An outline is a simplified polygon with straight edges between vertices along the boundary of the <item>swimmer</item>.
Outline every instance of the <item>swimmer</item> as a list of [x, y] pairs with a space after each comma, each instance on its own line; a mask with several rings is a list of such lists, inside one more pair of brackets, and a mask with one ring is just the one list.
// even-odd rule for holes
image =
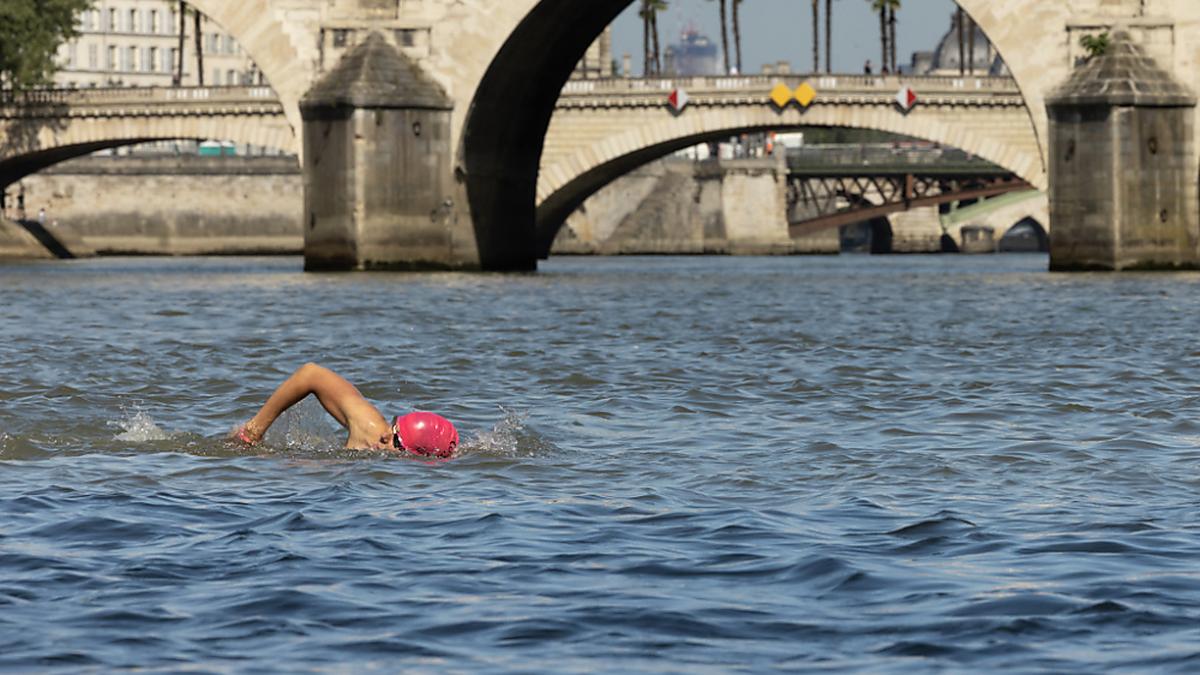
[[390, 426], [382, 414], [348, 381], [333, 371], [313, 363], [307, 363], [298, 369], [279, 386], [255, 416], [235, 431], [232, 437], [250, 446], [259, 443], [269, 427], [286, 410], [312, 393], [328, 413], [349, 432], [345, 447], [353, 449], [390, 450], [432, 457], [450, 457], [458, 445], [458, 433], [447, 419], [433, 413], [415, 412], [394, 418]]

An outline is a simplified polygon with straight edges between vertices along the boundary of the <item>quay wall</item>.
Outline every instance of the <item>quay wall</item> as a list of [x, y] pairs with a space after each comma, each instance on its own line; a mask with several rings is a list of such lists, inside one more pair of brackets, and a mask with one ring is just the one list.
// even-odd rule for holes
[[837, 253], [836, 235], [831, 251], [827, 241], [819, 244], [789, 238], [786, 216], [787, 168], [778, 158], [698, 161], [670, 159], [654, 161], [614, 181], [584, 202], [566, 221], [555, 240], [550, 253], [579, 255], [670, 254], [780, 255], [803, 253]]
[[25, 259], [48, 259], [54, 257], [46, 247], [17, 222], [0, 218], [0, 260]]
[[[180, 155], [176, 156], [92, 156], [65, 162], [25, 178], [7, 189], [6, 213], [10, 218], [38, 220], [40, 210], [45, 210], [45, 227], [51, 232], [61, 232], [99, 254], [131, 255], [301, 254], [303, 247], [303, 184], [299, 165], [295, 157], [212, 157]], [[23, 213], [17, 207], [23, 201]]]

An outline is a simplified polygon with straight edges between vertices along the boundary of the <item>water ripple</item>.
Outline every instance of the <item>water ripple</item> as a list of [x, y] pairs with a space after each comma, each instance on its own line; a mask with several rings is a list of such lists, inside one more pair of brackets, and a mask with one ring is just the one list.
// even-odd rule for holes
[[[546, 672], [723, 672], [1194, 671], [1200, 661], [1197, 493], [1199, 353], [1190, 342], [1200, 275], [1046, 275], [1044, 257], [551, 260], [538, 275], [303, 275], [298, 259], [102, 260], [0, 267], [6, 302], [0, 332], [0, 628], [0, 669], [15, 670]], [[435, 408], [459, 422], [465, 445], [449, 463], [344, 450], [340, 431], [312, 400], [290, 411], [252, 451], [224, 440], [296, 365], [317, 359], [344, 373], [387, 412]], [[406, 307], [406, 324], [375, 320], [380, 307]], [[46, 307], [72, 306], [72, 331]]]

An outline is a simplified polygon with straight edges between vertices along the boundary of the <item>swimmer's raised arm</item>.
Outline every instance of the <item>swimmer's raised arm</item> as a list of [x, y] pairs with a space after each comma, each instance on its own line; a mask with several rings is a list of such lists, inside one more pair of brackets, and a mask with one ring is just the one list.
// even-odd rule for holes
[[242, 441], [253, 444], [259, 442], [270, 426], [284, 411], [311, 394], [315, 395], [326, 411], [340, 424], [351, 432], [348, 444], [368, 442], [372, 445], [382, 441], [390, 441], [389, 425], [376, 408], [364, 398], [354, 385], [333, 371], [314, 363], [306, 363], [298, 369], [278, 387], [254, 417], [239, 429], [234, 435]]

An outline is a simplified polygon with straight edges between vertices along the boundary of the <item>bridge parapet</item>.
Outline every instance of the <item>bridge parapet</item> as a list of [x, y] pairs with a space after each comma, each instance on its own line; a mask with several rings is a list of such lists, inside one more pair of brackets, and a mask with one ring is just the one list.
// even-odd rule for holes
[[240, 87], [123, 88], [41, 89], [22, 92], [3, 92], [0, 96], [0, 118], [38, 117], [43, 115], [46, 108], [53, 108], [58, 116], [72, 116], [76, 111], [106, 109], [126, 110], [139, 107], [153, 108], [170, 107], [179, 111], [172, 114], [186, 114], [187, 108], [194, 108], [197, 114], [210, 114], [212, 105], [254, 106], [256, 113], [276, 112], [282, 114], [283, 107], [271, 87]]
[[769, 103], [771, 89], [780, 83], [794, 89], [806, 82], [816, 90], [818, 96], [813, 106], [822, 102], [866, 105], [891, 103], [900, 87], [907, 86], [914, 90], [924, 105], [1024, 107], [1025, 103], [1015, 80], [1005, 77], [908, 77], [853, 75], [790, 75], [708, 76], [665, 78], [611, 78], [571, 81], [566, 84], [558, 100], [558, 108], [624, 107], [665, 106], [665, 96], [674, 89], [685, 89], [692, 104], [705, 105]]

